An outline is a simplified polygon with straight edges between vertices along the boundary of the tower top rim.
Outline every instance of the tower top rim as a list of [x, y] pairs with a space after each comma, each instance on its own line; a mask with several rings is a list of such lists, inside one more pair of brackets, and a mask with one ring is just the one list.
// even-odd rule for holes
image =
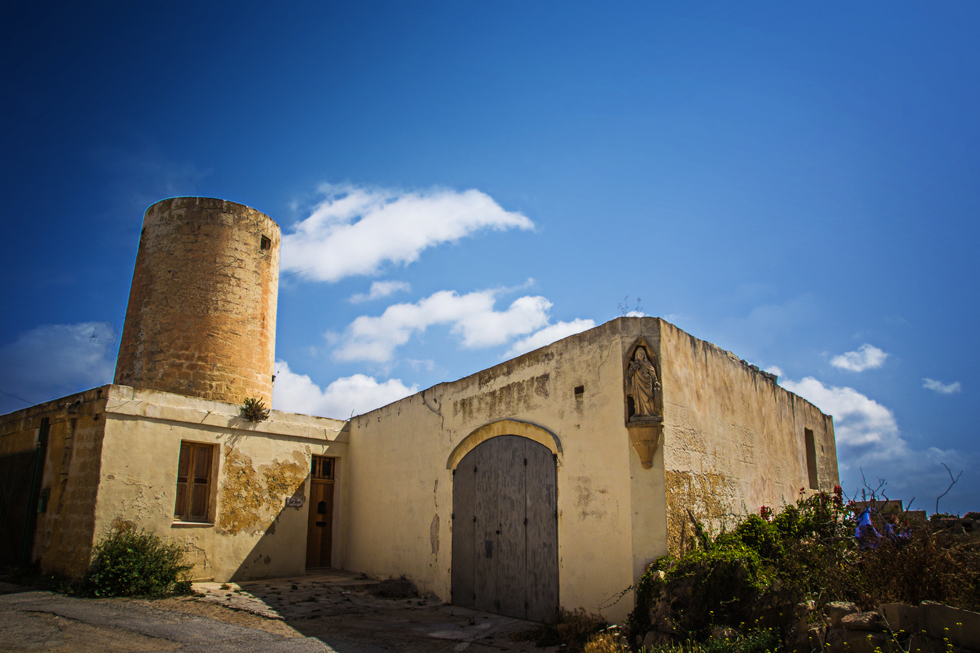
[[160, 199], [153, 202], [147, 206], [144, 212], [144, 217], [153, 207], [166, 202], [171, 202], [175, 200], [189, 200], [199, 204], [201, 200], [221, 203], [254, 211], [260, 214], [271, 221], [278, 226], [278, 223], [267, 214], [260, 210], [245, 204], [231, 200], [216, 197], [206, 196], [182, 195], [177, 195]]

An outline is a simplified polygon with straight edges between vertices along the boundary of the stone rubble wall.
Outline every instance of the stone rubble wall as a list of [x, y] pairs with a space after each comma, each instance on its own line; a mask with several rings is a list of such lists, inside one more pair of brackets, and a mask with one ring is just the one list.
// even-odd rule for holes
[[917, 606], [892, 603], [880, 605], [878, 611], [860, 612], [853, 603], [835, 602], [827, 606], [825, 623], [809, 626], [796, 647], [797, 651], [828, 651], [832, 653], [871, 653], [880, 652], [927, 653], [980, 651], [980, 613], [960, 609], [929, 601], [924, 601]]

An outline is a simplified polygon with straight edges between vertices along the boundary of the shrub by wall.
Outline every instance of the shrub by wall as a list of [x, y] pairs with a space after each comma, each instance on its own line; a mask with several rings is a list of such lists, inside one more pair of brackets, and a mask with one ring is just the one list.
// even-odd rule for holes
[[798, 637], [800, 628], [806, 629], [806, 621], [819, 619], [824, 606], [833, 601], [853, 602], [862, 610], [875, 610], [880, 603], [916, 604], [926, 599], [969, 610], [980, 609], [980, 538], [963, 533], [935, 529], [930, 523], [897, 520], [889, 527], [878, 518], [877, 531], [891, 534], [860, 543], [855, 538], [856, 517], [845, 507], [839, 487], [834, 494], [820, 493], [804, 497], [776, 514], [767, 508], [740, 521], [732, 530], [710, 537], [699, 524], [694, 524], [698, 547], [678, 558], [664, 557], [653, 563], [635, 588], [636, 607], [624, 626], [628, 642], [634, 645], [652, 630], [660, 641], [706, 641], [714, 629], [735, 629], [741, 638], [752, 632], [781, 632], [784, 638]]
[[174, 542], [166, 541], [154, 534], [145, 531], [127, 528], [113, 530], [94, 547], [92, 563], [86, 573], [77, 583], [75, 591], [77, 595], [95, 597], [116, 597], [125, 596], [157, 598], [189, 593], [191, 584], [186, 575], [193, 566], [186, 563], [182, 549]]

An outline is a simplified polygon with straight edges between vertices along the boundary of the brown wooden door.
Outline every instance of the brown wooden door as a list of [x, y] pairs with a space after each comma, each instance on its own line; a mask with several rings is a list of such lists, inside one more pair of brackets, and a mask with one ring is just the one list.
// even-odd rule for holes
[[333, 506], [334, 482], [313, 479], [311, 483], [311, 499], [309, 509], [308, 536], [307, 541], [307, 568], [331, 567]]
[[534, 441], [516, 436], [499, 436], [482, 443], [464, 457], [454, 472], [453, 505], [452, 603], [499, 614], [538, 621], [554, 621], [557, 616], [558, 594], [557, 522], [556, 505], [556, 465], [552, 452]]

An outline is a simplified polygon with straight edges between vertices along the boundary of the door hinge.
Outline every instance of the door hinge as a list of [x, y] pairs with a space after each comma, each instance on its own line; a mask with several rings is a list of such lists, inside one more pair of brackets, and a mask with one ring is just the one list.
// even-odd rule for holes
[[527, 466], [527, 458], [524, 458], [524, 466]]
[[454, 520], [455, 518], [455, 513], [451, 513], [451, 520]]
[[474, 524], [477, 520], [477, 518], [474, 514], [473, 520]]
[[528, 524], [528, 520], [525, 516], [524, 521], [524, 525], [527, 525]]
[[476, 467], [478, 466], [474, 466], [474, 473], [476, 473], [478, 468]]

